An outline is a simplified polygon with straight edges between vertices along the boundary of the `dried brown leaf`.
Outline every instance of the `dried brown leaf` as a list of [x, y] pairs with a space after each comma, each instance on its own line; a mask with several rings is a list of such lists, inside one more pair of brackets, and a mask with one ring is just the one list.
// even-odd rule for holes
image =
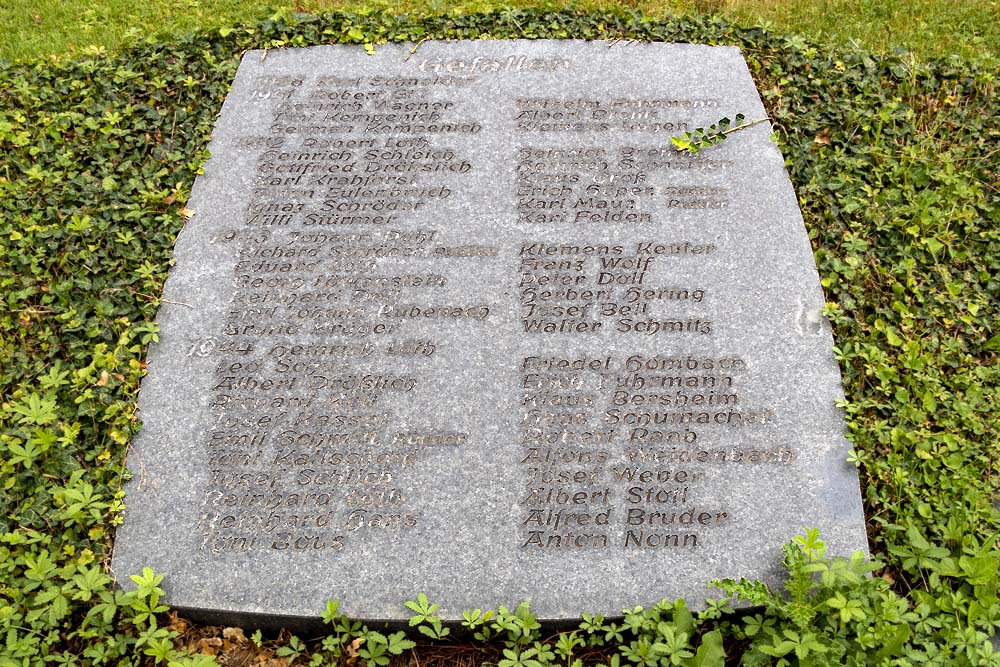
[[346, 664], [351, 667], [357, 662], [359, 657], [358, 650], [365, 641], [365, 637], [356, 637], [346, 648], [347, 656]]
[[218, 655], [219, 650], [222, 646], [223, 642], [220, 638], [215, 637], [203, 638], [198, 641], [199, 653], [212, 656]]
[[[188, 622], [175, 614], [171, 614], [169, 618], [169, 622], [167, 629], [177, 633], [178, 635], [182, 635], [186, 633], [190, 627]], [[97, 386], [103, 386], [107, 385], [108, 375], [107, 371], [102, 371], [101, 380], [98, 381]]]
[[223, 637], [237, 643], [243, 643], [247, 641], [243, 629], [239, 627], [227, 627], [223, 629]]

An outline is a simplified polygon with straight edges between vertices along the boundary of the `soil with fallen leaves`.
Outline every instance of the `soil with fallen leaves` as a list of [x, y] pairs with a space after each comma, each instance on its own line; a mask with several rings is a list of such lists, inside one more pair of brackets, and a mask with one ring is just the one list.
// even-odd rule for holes
[[[214, 657], [220, 667], [290, 667], [294, 665], [308, 665], [310, 657], [308, 650], [296, 658], [276, 656], [277, 649], [287, 645], [291, 634], [283, 631], [275, 638], [264, 639], [259, 645], [247, 637], [242, 627], [200, 626], [171, 613], [168, 628], [178, 633], [174, 643], [181, 649]], [[499, 647], [463, 644], [432, 645], [419, 643], [415, 648], [393, 657], [390, 667], [477, 667], [481, 665], [495, 665], [502, 657]], [[364, 661], [359, 662], [358, 650], [363, 640], [359, 638], [345, 648], [346, 655], [337, 663], [323, 662], [324, 667], [336, 664], [346, 667], [363, 667]], [[583, 651], [574, 656], [582, 659], [586, 666], [608, 661], [608, 651], [595, 650], [591, 652]], [[314, 642], [306, 641], [306, 646], [310, 648]], [[410, 637], [415, 640], [419, 637], [414, 633]]]

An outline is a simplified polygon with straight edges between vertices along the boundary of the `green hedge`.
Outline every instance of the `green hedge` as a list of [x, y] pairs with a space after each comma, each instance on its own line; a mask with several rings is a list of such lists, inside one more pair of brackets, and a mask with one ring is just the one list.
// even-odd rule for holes
[[[797, 664], [1000, 665], [987, 639], [1000, 625], [997, 591], [1000, 467], [1000, 170], [996, 62], [916, 62], [904, 55], [881, 58], [709, 20], [660, 21], [625, 12], [598, 14], [501, 11], [485, 15], [407, 18], [384, 15], [277, 16], [260, 24], [164, 43], [145, 43], [117, 57], [95, 52], [71, 62], [3, 66], [0, 70], [0, 299], [0, 665], [101, 664], [202, 661], [174, 648], [175, 627], [164, 627], [158, 578], [147, 571], [133, 594], [114, 590], [106, 568], [122, 502], [123, 458], [135, 426], [135, 399], [173, 241], [183, 224], [184, 204], [203, 158], [211, 128], [244, 49], [339, 43], [495, 38], [629, 39], [738, 45], [743, 50], [778, 132], [816, 253], [844, 379], [849, 433], [861, 477], [876, 576], [860, 577], [864, 564], [830, 563], [813, 534], [788, 547], [788, 594], [734, 581], [727, 587], [762, 606], [752, 614], [736, 614], [722, 603], [693, 618], [681, 604], [631, 611], [621, 623], [587, 619], [579, 630], [542, 643], [527, 609], [503, 610], [489, 623], [469, 621], [472, 629], [501, 639], [501, 667], [537, 667], [578, 658], [650, 665], [720, 665], [722, 649], [732, 664]], [[314, 651], [315, 663], [347, 653], [353, 637], [366, 637], [360, 659], [377, 666], [409, 646], [404, 639], [357, 628], [331, 612], [332, 636], [321, 645], [283, 644], [285, 659]], [[433, 635], [435, 617], [426, 607], [417, 625]]]

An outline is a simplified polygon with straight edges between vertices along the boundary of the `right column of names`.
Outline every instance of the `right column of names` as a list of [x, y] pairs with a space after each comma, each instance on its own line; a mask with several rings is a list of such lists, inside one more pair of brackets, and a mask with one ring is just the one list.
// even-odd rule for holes
[[[520, 464], [525, 480], [518, 523], [522, 550], [555, 551], [570, 549], [696, 549], [715, 541], [735, 518], [725, 496], [701, 493], [701, 483], [714, 467], [785, 466], [795, 458], [795, 450], [786, 446], [756, 447], [740, 433], [765, 428], [777, 418], [772, 408], [746, 400], [751, 364], [736, 351], [722, 351], [712, 338], [725, 324], [725, 310], [714, 288], [700, 277], [699, 265], [729, 251], [709, 229], [699, 235], [670, 232], [669, 217], [719, 211], [731, 206], [727, 190], [715, 175], [734, 167], [730, 161], [680, 153], [671, 147], [669, 137], [694, 128], [685, 112], [720, 105], [718, 100], [528, 98], [515, 100], [517, 139], [514, 156], [513, 215], [524, 238], [516, 251], [520, 333], [529, 341], [538, 337], [538, 354], [525, 354], [518, 362], [521, 387]], [[628, 138], [637, 132], [660, 132], [657, 143]], [[559, 346], [546, 345], [546, 338], [562, 336]], [[568, 132], [579, 138], [567, 143]]]

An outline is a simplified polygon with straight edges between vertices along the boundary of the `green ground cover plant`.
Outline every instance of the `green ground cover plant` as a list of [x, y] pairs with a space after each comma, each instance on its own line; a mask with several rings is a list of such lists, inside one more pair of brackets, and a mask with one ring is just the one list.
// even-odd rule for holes
[[[988, 637], [1000, 630], [998, 594], [1000, 367], [1000, 136], [996, 68], [987, 60], [927, 60], [830, 47], [714, 19], [659, 19], [621, 10], [598, 13], [503, 10], [484, 14], [399, 17], [379, 14], [277, 15], [263, 22], [137, 45], [112, 56], [94, 48], [74, 59], [0, 66], [0, 562], [0, 666], [192, 664], [355, 665], [491, 663], [500, 667], [706, 665], [1000, 665]], [[186, 197], [203, 161], [210, 131], [243, 50], [329, 43], [380, 44], [386, 41], [486, 38], [656, 39], [738, 45], [746, 56], [780, 140], [814, 247], [845, 385], [848, 428], [862, 483], [873, 561], [830, 559], [819, 535], [808, 531], [785, 547], [788, 581], [783, 591], [750, 582], [718, 582], [717, 601], [696, 614], [675, 600], [610, 619], [583, 615], [578, 629], [546, 635], [526, 605], [467, 611], [463, 639], [453, 640], [432, 602], [412, 591], [413, 634], [364, 627], [327, 607], [328, 635], [314, 641], [197, 627], [169, 615], [160, 572], [133, 573], [129, 593], [115, 587], [106, 569], [122, 507], [123, 459], [135, 428], [135, 401], [174, 239], [184, 223]], [[733, 611], [734, 599], [755, 604], [751, 611]]]
[[56, 54], [73, 54], [88, 46], [102, 46], [116, 52], [146, 35], [177, 36], [195, 29], [214, 29], [269, 16], [275, 11], [344, 11], [363, 13], [378, 10], [395, 13], [433, 14], [486, 12], [501, 7], [553, 10], [569, 8], [586, 11], [612, 11], [622, 7], [640, 10], [649, 16], [662, 17], [710, 13], [743, 26], [768, 25], [776, 32], [802, 35], [828, 42], [885, 53], [901, 46], [923, 57], [957, 54], [967, 58], [985, 54], [1000, 59], [1000, 0], [569, 0], [408, 0], [154, 0], [138, 3], [127, 0], [6, 0], [0, 7], [0, 59], [11, 60]]

